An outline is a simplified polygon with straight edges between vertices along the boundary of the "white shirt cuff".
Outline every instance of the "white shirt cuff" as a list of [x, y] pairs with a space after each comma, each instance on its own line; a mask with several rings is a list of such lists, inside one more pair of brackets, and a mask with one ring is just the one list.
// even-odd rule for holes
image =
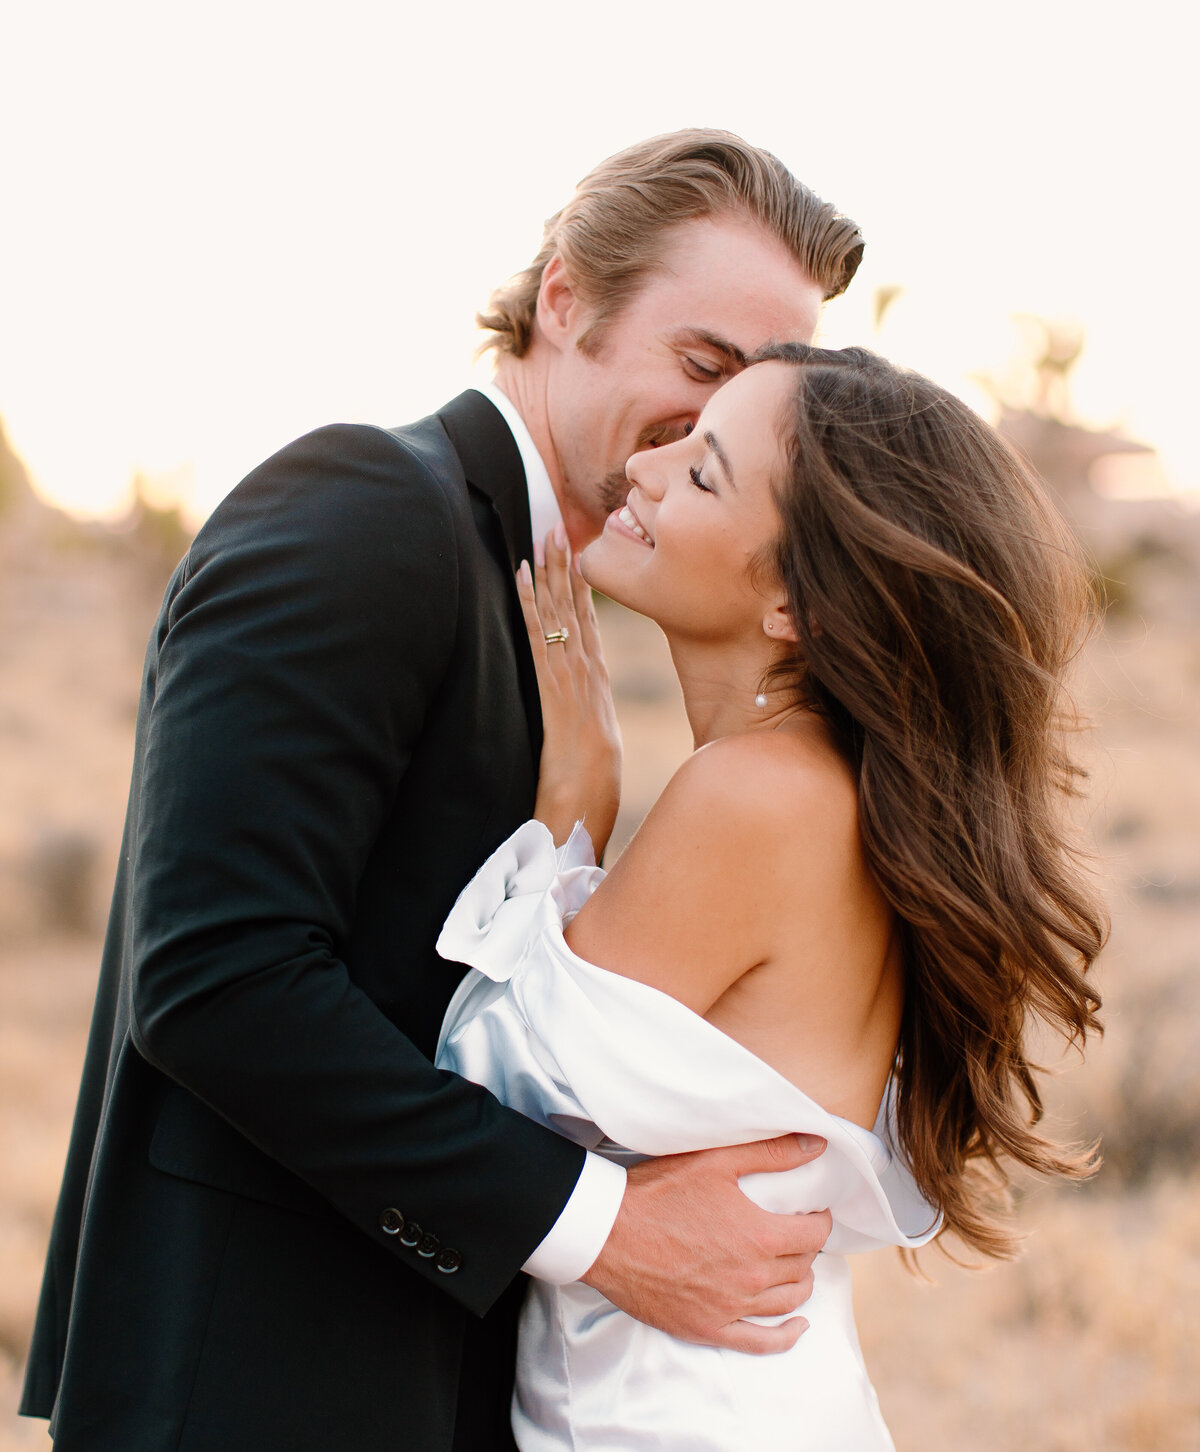
[[556, 1286], [579, 1280], [592, 1266], [602, 1250], [618, 1214], [626, 1186], [626, 1170], [621, 1166], [589, 1151], [575, 1188], [556, 1222], [522, 1267], [527, 1274]]

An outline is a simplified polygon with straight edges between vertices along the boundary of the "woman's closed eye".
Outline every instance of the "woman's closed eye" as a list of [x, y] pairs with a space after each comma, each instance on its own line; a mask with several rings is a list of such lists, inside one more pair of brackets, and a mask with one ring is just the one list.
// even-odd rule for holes
[[693, 484], [702, 491], [711, 493], [715, 491], [705, 482], [700, 473], [695, 466], [689, 466], [689, 476]]

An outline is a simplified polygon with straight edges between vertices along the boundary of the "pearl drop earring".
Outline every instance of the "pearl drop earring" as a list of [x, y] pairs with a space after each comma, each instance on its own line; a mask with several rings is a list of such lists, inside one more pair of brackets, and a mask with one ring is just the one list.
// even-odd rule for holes
[[[757, 708], [762, 709], [766, 708], [768, 704], [768, 698], [765, 693], [759, 692], [755, 698], [755, 704]], [[769, 633], [773, 631], [773, 622], [769, 620], [763, 621], [765, 631]]]
[[[768, 703], [768, 699], [765, 693], [759, 692], [755, 698], [755, 704], [757, 708], [762, 709], [766, 707]], [[764, 621], [764, 627], [767, 632], [773, 631], [773, 623], [769, 621]]]

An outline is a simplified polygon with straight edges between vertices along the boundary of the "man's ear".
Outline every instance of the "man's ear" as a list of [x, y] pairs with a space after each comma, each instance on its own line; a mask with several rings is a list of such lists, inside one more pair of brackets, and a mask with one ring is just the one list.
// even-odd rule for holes
[[557, 348], [562, 348], [573, 339], [579, 317], [581, 306], [573, 288], [563, 259], [556, 253], [546, 263], [539, 288], [536, 313], [539, 329], [550, 343]]
[[773, 640], [786, 642], [794, 644], [798, 642], [798, 636], [793, 625], [791, 616], [785, 604], [781, 603], [770, 608], [763, 617], [763, 631]]

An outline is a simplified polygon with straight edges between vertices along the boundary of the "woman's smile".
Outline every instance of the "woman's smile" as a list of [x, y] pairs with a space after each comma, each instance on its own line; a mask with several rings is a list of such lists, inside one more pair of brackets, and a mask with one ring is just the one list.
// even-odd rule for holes
[[631, 535], [641, 543], [653, 548], [654, 541], [642, 525], [630, 504], [627, 502], [622, 508], [609, 516], [609, 523], [619, 527], [619, 532], [623, 532]]
[[760, 563], [778, 535], [781, 522], [772, 487], [786, 468], [781, 434], [794, 374], [782, 363], [771, 361], [750, 368], [727, 383], [709, 399], [694, 430], [682, 439], [634, 454], [625, 467], [630, 488], [624, 505], [609, 515], [602, 535], [582, 552], [583, 577], [600, 592], [655, 621], [671, 639], [762, 645], [764, 614], [783, 601]]

